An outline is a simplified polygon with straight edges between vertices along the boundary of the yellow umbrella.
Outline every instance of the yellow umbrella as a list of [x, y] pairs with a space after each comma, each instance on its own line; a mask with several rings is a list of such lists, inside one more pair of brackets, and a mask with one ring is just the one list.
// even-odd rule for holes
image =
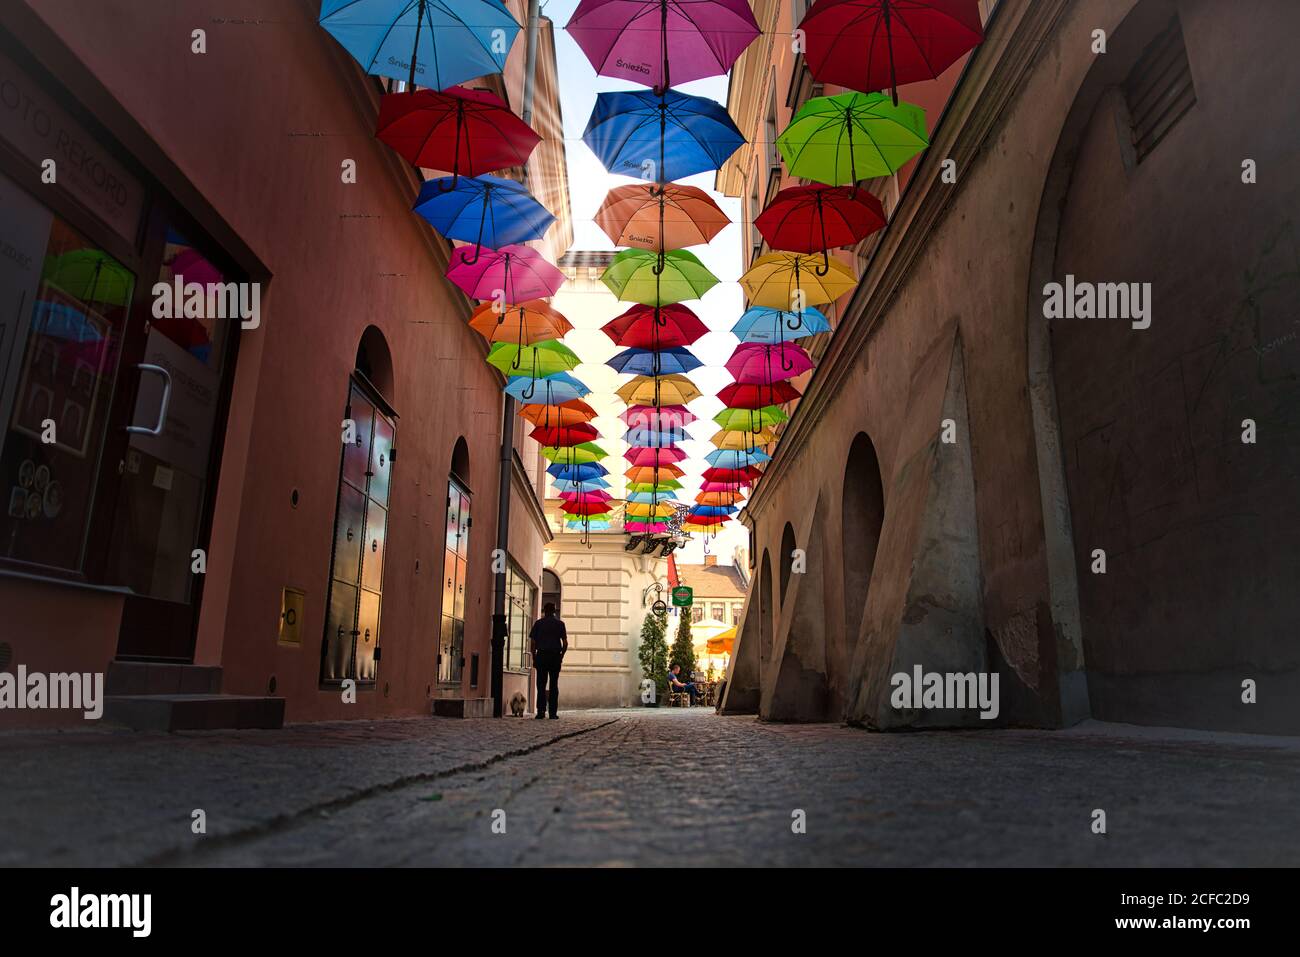
[[735, 430], [721, 430], [715, 433], [710, 440], [714, 446], [721, 449], [742, 450], [747, 450], [766, 445], [776, 441], [775, 433], [767, 428], [757, 432], [750, 432]]
[[724, 654], [729, 655], [733, 653], [736, 634], [736, 629], [733, 627], [712, 637], [708, 638], [706, 648], [709, 655]]
[[[858, 282], [852, 270], [834, 258], [824, 267], [821, 255], [806, 255], [789, 252], [776, 252], [760, 257], [740, 279], [751, 305], [775, 309], [794, 311], [809, 306], [833, 302], [853, 289]], [[795, 302], [795, 294], [800, 289], [803, 293], [803, 304]], [[822, 268], [828, 268], [826, 275], [817, 275]]]
[[[648, 503], [630, 502], [624, 508], [627, 515], [635, 517], [650, 517], [652, 506]], [[668, 517], [674, 514], [674, 509], [670, 503], [661, 502], [654, 506], [654, 517]]]
[[628, 405], [685, 405], [697, 398], [702, 394], [686, 376], [678, 374], [671, 374], [657, 377], [639, 376], [634, 378], [617, 391], [617, 395]]

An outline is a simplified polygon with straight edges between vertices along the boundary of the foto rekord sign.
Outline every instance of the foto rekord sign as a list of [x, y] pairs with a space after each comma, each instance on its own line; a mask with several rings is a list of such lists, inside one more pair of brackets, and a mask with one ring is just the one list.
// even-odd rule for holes
[[693, 589], [688, 586], [677, 586], [671, 590], [672, 604], [676, 607], [690, 607], [693, 603]]

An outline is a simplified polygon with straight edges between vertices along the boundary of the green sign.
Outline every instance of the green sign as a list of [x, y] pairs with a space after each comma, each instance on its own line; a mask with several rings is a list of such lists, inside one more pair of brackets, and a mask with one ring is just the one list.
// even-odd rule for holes
[[671, 590], [672, 604], [676, 607], [690, 607], [693, 603], [693, 588], [686, 586], [677, 586]]

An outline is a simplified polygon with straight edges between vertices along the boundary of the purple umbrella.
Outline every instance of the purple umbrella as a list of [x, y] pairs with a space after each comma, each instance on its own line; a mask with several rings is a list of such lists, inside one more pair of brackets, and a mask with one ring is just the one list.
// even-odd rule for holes
[[798, 344], [786, 343], [778, 345], [750, 343], [739, 345], [726, 364], [726, 368], [739, 383], [770, 385], [777, 381], [792, 378], [813, 368], [813, 362], [804, 350]]
[[744, 49], [760, 34], [748, 0], [582, 0], [566, 27], [600, 75], [626, 79], [661, 90], [693, 80], [726, 74]]
[[549, 262], [538, 252], [530, 247], [514, 244], [496, 250], [484, 249], [476, 261], [467, 263], [458, 256], [453, 256], [453, 263], [447, 272], [447, 277], [471, 297], [482, 300], [496, 299], [498, 290], [503, 293], [505, 304], [516, 304], [552, 296], [565, 281], [564, 273]]

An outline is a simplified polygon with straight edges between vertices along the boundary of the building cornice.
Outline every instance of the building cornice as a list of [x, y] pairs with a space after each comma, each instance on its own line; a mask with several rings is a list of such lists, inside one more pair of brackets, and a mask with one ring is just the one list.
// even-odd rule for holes
[[881, 321], [926, 249], [929, 239], [971, 177], [959, 174], [956, 184], [944, 184], [940, 178], [944, 159], [953, 159], [957, 169], [968, 173], [1068, 5], [1070, 0], [1002, 0], [990, 21], [985, 39], [968, 63], [933, 132], [930, 147], [922, 157], [847, 306], [823, 358], [783, 432], [773, 459], [756, 485], [741, 519], [752, 528], [755, 514], [765, 506], [769, 486], [774, 486], [808, 441], [825, 411], [842, 389], [876, 325]]

